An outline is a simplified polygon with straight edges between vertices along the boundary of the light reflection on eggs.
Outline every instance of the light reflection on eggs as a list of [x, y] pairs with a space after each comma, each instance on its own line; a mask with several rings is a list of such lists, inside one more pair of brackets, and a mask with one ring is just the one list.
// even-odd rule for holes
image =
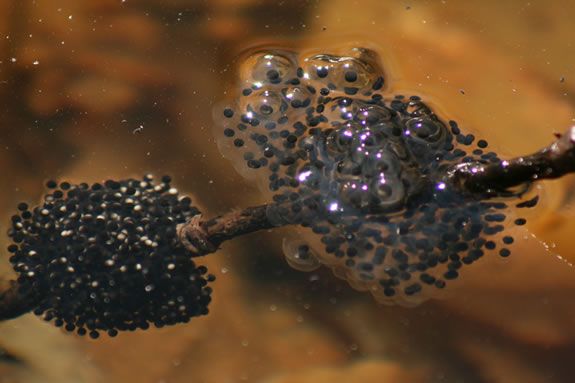
[[[312, 230], [322, 251], [312, 252], [307, 244], [283, 245], [290, 265], [305, 270], [316, 267], [316, 262], [326, 265], [356, 288], [369, 291], [381, 302], [408, 305], [420, 302], [458, 277], [462, 268], [475, 262], [488, 253], [508, 258], [513, 238], [505, 234], [509, 213], [505, 200], [480, 200], [459, 195], [445, 182], [445, 170], [451, 166], [501, 162], [496, 153], [486, 151], [487, 142], [463, 133], [454, 121], [444, 122], [418, 97], [393, 96], [385, 93], [385, 78], [375, 51], [355, 47], [347, 55], [319, 54], [304, 56], [289, 50], [264, 50], [253, 53], [241, 64], [238, 85], [224, 110], [216, 113], [218, 142], [222, 152], [242, 174], [260, 181], [274, 198], [268, 212], [269, 219], [280, 225], [295, 223]], [[263, 94], [282, 94], [283, 100], [274, 100], [273, 113], [259, 113], [252, 107], [245, 107]]]

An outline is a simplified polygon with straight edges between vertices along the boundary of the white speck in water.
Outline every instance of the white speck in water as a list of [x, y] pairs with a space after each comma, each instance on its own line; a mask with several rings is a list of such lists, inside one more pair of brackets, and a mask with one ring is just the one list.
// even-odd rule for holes
[[228, 273], [229, 269], [225, 267], [222, 267], [221, 269], [221, 273], [224, 274]]
[[270, 305], [269, 309], [271, 309], [269, 310], [273, 312], [277, 311], [278, 307], [277, 306], [272, 304], [273, 305]]
[[313, 274], [309, 277], [309, 281], [312, 282], [318, 281], [320, 278], [318, 274]]

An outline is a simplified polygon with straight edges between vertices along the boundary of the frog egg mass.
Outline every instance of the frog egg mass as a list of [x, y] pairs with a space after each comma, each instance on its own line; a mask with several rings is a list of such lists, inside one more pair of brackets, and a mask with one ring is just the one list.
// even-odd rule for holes
[[13, 253], [10, 259], [15, 271], [19, 273], [18, 284], [40, 298], [35, 313], [60, 327], [96, 338], [103, 331], [114, 337], [119, 331], [145, 329], [152, 325], [160, 327], [189, 321], [191, 317], [207, 314], [211, 291], [207, 284], [214, 279], [204, 266], [197, 266], [177, 238], [176, 225], [199, 213], [188, 197], [178, 197], [178, 191], [170, 186], [170, 177], [164, 176], [157, 184], [149, 174], [140, 180], [134, 179], [77, 185], [50, 181], [46, 184], [51, 190], [40, 206], [30, 209], [26, 203], [18, 204], [19, 214], [13, 216], [9, 233], [13, 243], [8, 250]]
[[368, 49], [356, 48], [341, 56], [330, 54], [301, 55], [294, 51], [278, 49], [259, 50], [240, 63], [237, 85], [226, 105], [215, 112], [218, 140], [222, 153], [231, 160], [240, 173], [261, 183], [275, 201], [268, 209], [268, 218], [278, 225], [295, 224], [311, 229], [322, 251], [311, 251], [310, 246], [300, 243], [283, 243], [289, 264], [303, 270], [313, 270], [317, 262], [326, 265], [356, 288], [370, 291], [380, 302], [408, 305], [420, 302], [464, 273], [464, 268], [486, 256], [509, 257], [513, 238], [505, 234], [505, 228], [526, 223], [522, 217], [516, 220], [508, 210], [504, 194], [479, 197], [459, 194], [445, 181], [446, 169], [461, 164], [469, 166], [501, 162], [496, 153], [488, 151], [488, 143], [462, 131], [454, 121], [444, 122], [417, 96], [407, 97], [387, 94], [385, 77], [376, 54]]
[[[283, 240], [283, 249], [289, 266], [306, 272], [325, 265], [356, 289], [370, 292], [380, 303], [413, 306], [436, 294], [465, 274], [467, 267], [488, 257], [507, 258], [515, 241], [510, 228], [526, 225], [525, 218], [515, 216], [507, 204], [528, 191], [529, 181], [523, 178], [507, 189], [494, 182], [481, 189], [459, 187], [455, 173], [463, 168], [467, 175], [483, 171], [487, 167], [507, 170], [507, 164], [490, 150], [488, 142], [463, 132], [455, 121], [444, 122], [419, 96], [391, 95], [377, 55], [368, 49], [354, 48], [342, 56], [329, 53], [305, 54], [283, 49], [258, 50], [240, 63], [237, 84], [223, 108], [217, 108], [215, 128], [220, 149], [241, 174], [259, 183], [269, 198], [267, 204], [203, 221], [188, 197], [181, 197], [166, 175], [156, 182], [153, 176], [91, 184], [48, 181], [49, 192], [38, 207], [20, 203], [8, 233], [13, 243], [8, 248], [18, 278], [3, 299], [20, 298], [38, 315], [67, 331], [98, 338], [102, 332], [116, 337], [118, 332], [177, 324], [208, 313], [214, 277], [193, 260], [217, 250], [221, 243], [237, 236], [277, 226], [295, 225], [309, 234]], [[532, 208], [539, 202], [537, 196], [514, 204], [517, 209]], [[13, 317], [22, 310], [19, 300], [15, 301], [14, 309], [5, 316]]]

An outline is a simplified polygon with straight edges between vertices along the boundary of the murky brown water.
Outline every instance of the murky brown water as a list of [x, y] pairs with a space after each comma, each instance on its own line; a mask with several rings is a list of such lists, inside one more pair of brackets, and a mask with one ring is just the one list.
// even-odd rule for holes
[[[0, 98], [1, 102], [0, 159], [4, 185], [0, 193], [1, 230], [5, 230], [18, 201], [38, 201], [47, 178], [94, 182], [102, 179], [138, 176], [145, 172], [170, 173], [181, 191], [191, 194], [207, 216], [266, 202], [255, 183], [244, 180], [220, 153], [213, 136], [212, 106], [223, 98], [232, 81], [239, 52], [264, 42], [290, 46], [302, 51], [354, 45], [377, 50], [388, 75], [392, 92], [421, 95], [443, 118], [458, 120], [463, 128], [484, 137], [505, 156], [521, 155], [544, 146], [574, 122], [575, 48], [571, 40], [575, 7], [562, 1], [484, 1], [480, 3], [445, 1], [218, 1], [45, 0], [25, 3], [7, 0], [0, 4]], [[569, 382], [573, 373], [571, 358], [575, 349], [575, 275], [566, 262], [558, 261], [554, 253], [574, 262], [572, 177], [543, 186], [542, 205], [534, 214], [507, 267], [477, 266], [448, 297], [410, 308], [380, 306], [367, 294], [356, 292], [323, 269], [306, 274], [289, 268], [283, 257], [280, 242], [290, 229], [257, 234], [226, 243], [221, 251], [205, 258], [205, 263], [217, 277], [210, 314], [183, 325], [91, 340], [70, 335], [31, 315], [0, 324], [0, 382], [320, 382], [324, 381], [393, 382]], [[0, 271], [5, 278], [12, 277], [7, 255], [1, 255]], [[530, 232], [546, 243], [527, 236]]]

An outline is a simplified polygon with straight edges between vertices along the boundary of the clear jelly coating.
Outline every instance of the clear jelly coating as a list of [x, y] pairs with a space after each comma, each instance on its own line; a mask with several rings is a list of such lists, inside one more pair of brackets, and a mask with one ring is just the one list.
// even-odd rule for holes
[[321, 265], [315, 253], [308, 243], [299, 239], [284, 238], [283, 243], [283, 252], [289, 265], [298, 270], [303, 271], [313, 271], [320, 267]]
[[[342, 57], [328, 52], [308, 55], [286, 50], [258, 51], [241, 64], [238, 82], [224, 106], [216, 109], [216, 132], [222, 153], [231, 160], [240, 173], [260, 183], [273, 200], [268, 210], [268, 218], [277, 225], [298, 224], [312, 231], [316, 242], [324, 250], [308, 256], [306, 243], [284, 243], [287, 260], [296, 269], [313, 270], [318, 262], [332, 268], [336, 275], [345, 279], [355, 288], [370, 291], [380, 302], [413, 305], [442, 290], [468, 267], [488, 254], [508, 258], [513, 239], [506, 230], [511, 226], [525, 224], [524, 219], [513, 218], [504, 199], [478, 199], [460, 195], [445, 182], [446, 169], [460, 163], [482, 164], [501, 162], [497, 154], [489, 151], [487, 142], [463, 133], [454, 121], [444, 122], [418, 96], [406, 97], [387, 93], [384, 75], [375, 52], [362, 48], [355, 48]], [[535, 201], [518, 206], [527, 207], [535, 206]]]

